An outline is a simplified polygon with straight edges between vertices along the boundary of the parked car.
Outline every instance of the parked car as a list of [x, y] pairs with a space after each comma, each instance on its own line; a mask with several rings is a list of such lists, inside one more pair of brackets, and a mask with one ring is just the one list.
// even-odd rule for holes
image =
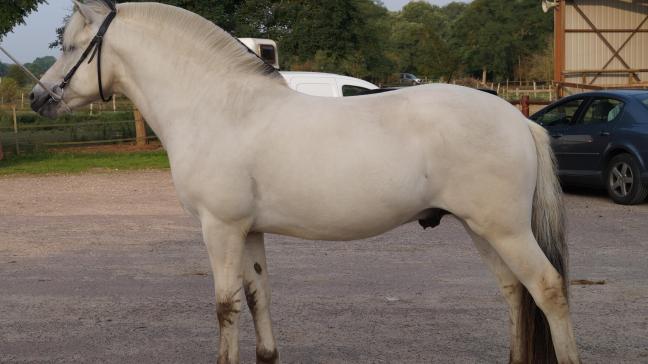
[[270, 39], [250, 38], [238, 38], [239, 41], [247, 47], [254, 53], [258, 56], [265, 62], [272, 66], [276, 69], [279, 69], [279, 57], [277, 45], [275, 41]]
[[402, 85], [406, 85], [410, 86], [419, 85], [422, 83], [422, 80], [416, 76], [410, 73], [401, 73], [400, 76], [400, 84]]
[[583, 93], [564, 98], [548, 106], [531, 116], [533, 120], [547, 129], [552, 139], [552, 146], [558, 162], [558, 173], [563, 184], [605, 187], [614, 202], [621, 204], [638, 204], [645, 200], [648, 193], [648, 90], [615, 90]]
[[280, 72], [290, 87], [296, 91], [315, 96], [336, 97], [354, 96], [359, 94], [368, 90], [378, 89], [377, 86], [369, 82], [355, 78], [336, 74], [313, 72], [302, 72], [282, 71]]

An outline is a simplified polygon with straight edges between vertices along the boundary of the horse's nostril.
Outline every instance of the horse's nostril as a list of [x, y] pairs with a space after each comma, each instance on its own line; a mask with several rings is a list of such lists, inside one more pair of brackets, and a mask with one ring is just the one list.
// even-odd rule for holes
[[29, 97], [30, 101], [34, 101], [35, 97], [35, 96], [34, 92], [30, 92]]

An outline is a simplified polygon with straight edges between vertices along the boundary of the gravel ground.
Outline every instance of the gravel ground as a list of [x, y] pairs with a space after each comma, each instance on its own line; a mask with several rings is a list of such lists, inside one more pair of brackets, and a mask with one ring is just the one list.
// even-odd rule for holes
[[[197, 223], [180, 208], [167, 171], [121, 173], [117, 172], [62, 176], [0, 178], [0, 362], [214, 363], [217, 350], [217, 325], [209, 265]], [[272, 315], [283, 363], [500, 363], [508, 360], [507, 309], [492, 278], [457, 221], [447, 217], [437, 229], [424, 231], [414, 223], [372, 239], [349, 242], [314, 242], [276, 236], [266, 238], [273, 295]], [[572, 311], [579, 347], [584, 363], [648, 363], [648, 204], [631, 207], [615, 205], [598, 193], [571, 193], [567, 197], [570, 231], [572, 279], [577, 280], [571, 290]], [[254, 362], [254, 333], [248, 312], [242, 314], [241, 352], [243, 364]]]

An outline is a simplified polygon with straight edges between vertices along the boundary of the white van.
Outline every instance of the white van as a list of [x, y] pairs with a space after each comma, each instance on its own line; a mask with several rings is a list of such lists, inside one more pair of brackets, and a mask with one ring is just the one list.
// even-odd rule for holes
[[290, 87], [299, 92], [314, 96], [333, 97], [353, 96], [368, 90], [379, 89], [375, 84], [359, 79], [342, 75], [314, 72], [304, 72], [280, 71], [280, 72]]

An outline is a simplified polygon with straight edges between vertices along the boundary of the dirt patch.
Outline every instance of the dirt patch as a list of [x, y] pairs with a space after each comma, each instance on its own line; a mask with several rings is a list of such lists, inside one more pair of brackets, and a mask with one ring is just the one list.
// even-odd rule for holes
[[[72, 362], [125, 363], [211, 363], [217, 358], [218, 320], [210, 265], [198, 222], [184, 212], [176, 197], [169, 170], [0, 178], [0, 363], [55, 363]], [[495, 282], [460, 223], [447, 215], [435, 229], [424, 230], [414, 222], [377, 237], [353, 242], [315, 242], [274, 235], [266, 235], [267, 263], [262, 272], [268, 274], [272, 292], [271, 314], [282, 363], [494, 363], [506, 361], [509, 355], [508, 310]], [[648, 320], [648, 271], [645, 267], [648, 230], [648, 204], [630, 207], [614, 205], [605, 195], [567, 194], [566, 205], [569, 221], [570, 271], [573, 278], [570, 303], [576, 336], [583, 363], [645, 363]], [[256, 362], [255, 331], [245, 303], [241, 317], [241, 363]], [[579, 277], [605, 277], [604, 281]]]

